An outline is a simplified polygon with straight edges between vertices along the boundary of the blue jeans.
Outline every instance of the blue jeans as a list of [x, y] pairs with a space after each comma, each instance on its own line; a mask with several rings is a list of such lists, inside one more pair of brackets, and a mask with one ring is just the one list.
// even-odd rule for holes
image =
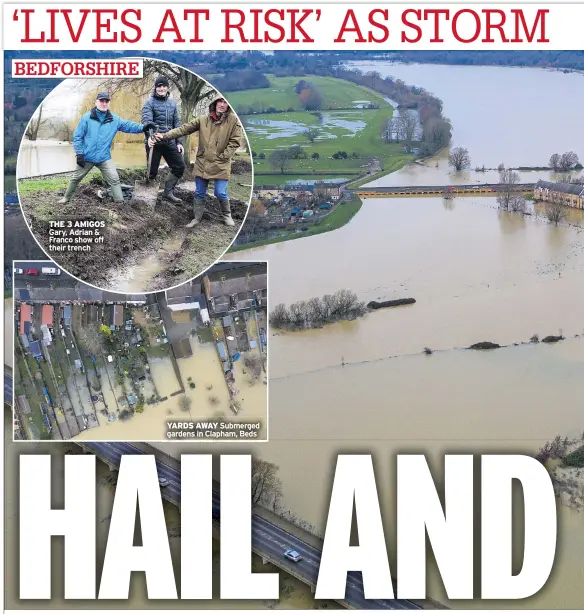
[[[228, 180], [220, 179], [214, 179], [214, 196], [220, 200], [228, 200], [228, 191], [227, 193]], [[202, 200], [206, 198], [209, 180], [198, 177], [195, 177], [195, 199]]]

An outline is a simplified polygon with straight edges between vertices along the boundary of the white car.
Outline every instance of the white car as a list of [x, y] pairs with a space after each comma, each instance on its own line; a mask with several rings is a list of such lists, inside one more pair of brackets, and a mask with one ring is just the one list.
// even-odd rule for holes
[[24, 270], [21, 268], [15, 268], [14, 270], [14, 274], [18, 274], [20, 275], [24, 274]]
[[164, 487], [170, 484], [169, 480], [163, 477], [159, 477], [158, 479], [160, 487]]
[[302, 558], [302, 557], [299, 552], [298, 552], [294, 550], [286, 550], [284, 554], [285, 557], [294, 562], [298, 562], [303, 559]]

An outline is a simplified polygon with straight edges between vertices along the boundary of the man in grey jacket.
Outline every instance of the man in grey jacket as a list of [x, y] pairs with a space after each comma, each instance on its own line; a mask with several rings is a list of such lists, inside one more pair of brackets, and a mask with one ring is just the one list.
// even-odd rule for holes
[[[165, 133], [180, 126], [177, 105], [170, 97], [170, 84], [168, 79], [162, 75], [156, 78], [153, 95], [147, 100], [142, 109], [142, 124], [153, 123], [157, 125], [159, 133]], [[184, 150], [181, 137], [170, 141], [159, 142], [155, 145], [152, 154], [150, 173], [150, 181], [156, 178], [161, 158], [165, 160], [171, 171], [164, 185], [164, 198], [176, 204], [183, 202], [173, 194], [173, 190], [185, 171], [185, 163], [183, 158]], [[149, 152], [148, 139], [145, 142], [147, 156]]]

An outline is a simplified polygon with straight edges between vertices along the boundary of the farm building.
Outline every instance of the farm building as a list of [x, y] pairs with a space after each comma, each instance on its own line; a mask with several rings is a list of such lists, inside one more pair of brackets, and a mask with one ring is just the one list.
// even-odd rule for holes
[[584, 209], [584, 185], [580, 184], [564, 183], [555, 183], [540, 180], [536, 185], [534, 191], [534, 199], [539, 201], [556, 203], [575, 208]]

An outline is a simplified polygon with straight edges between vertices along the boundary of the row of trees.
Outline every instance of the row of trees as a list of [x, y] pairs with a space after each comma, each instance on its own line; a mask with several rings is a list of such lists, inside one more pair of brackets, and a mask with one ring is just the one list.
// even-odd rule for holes
[[408, 150], [411, 149], [414, 140], [420, 141], [419, 126], [419, 121], [416, 113], [408, 109], [401, 110], [398, 116], [394, 117], [388, 121], [383, 137], [386, 142], [403, 142]]
[[354, 292], [344, 289], [332, 294], [327, 294], [321, 298], [317, 297], [304, 301], [299, 301], [287, 307], [283, 303], [275, 306], [270, 316], [270, 324], [276, 328], [294, 330], [314, 328], [319, 328], [326, 324], [344, 320], [352, 320], [367, 314], [367, 309], [364, 302], [360, 301]]
[[549, 162], [549, 167], [556, 172], [566, 172], [577, 166], [579, 164], [579, 160], [578, 156], [575, 152], [572, 151], [561, 154], [555, 153], [550, 157]]

